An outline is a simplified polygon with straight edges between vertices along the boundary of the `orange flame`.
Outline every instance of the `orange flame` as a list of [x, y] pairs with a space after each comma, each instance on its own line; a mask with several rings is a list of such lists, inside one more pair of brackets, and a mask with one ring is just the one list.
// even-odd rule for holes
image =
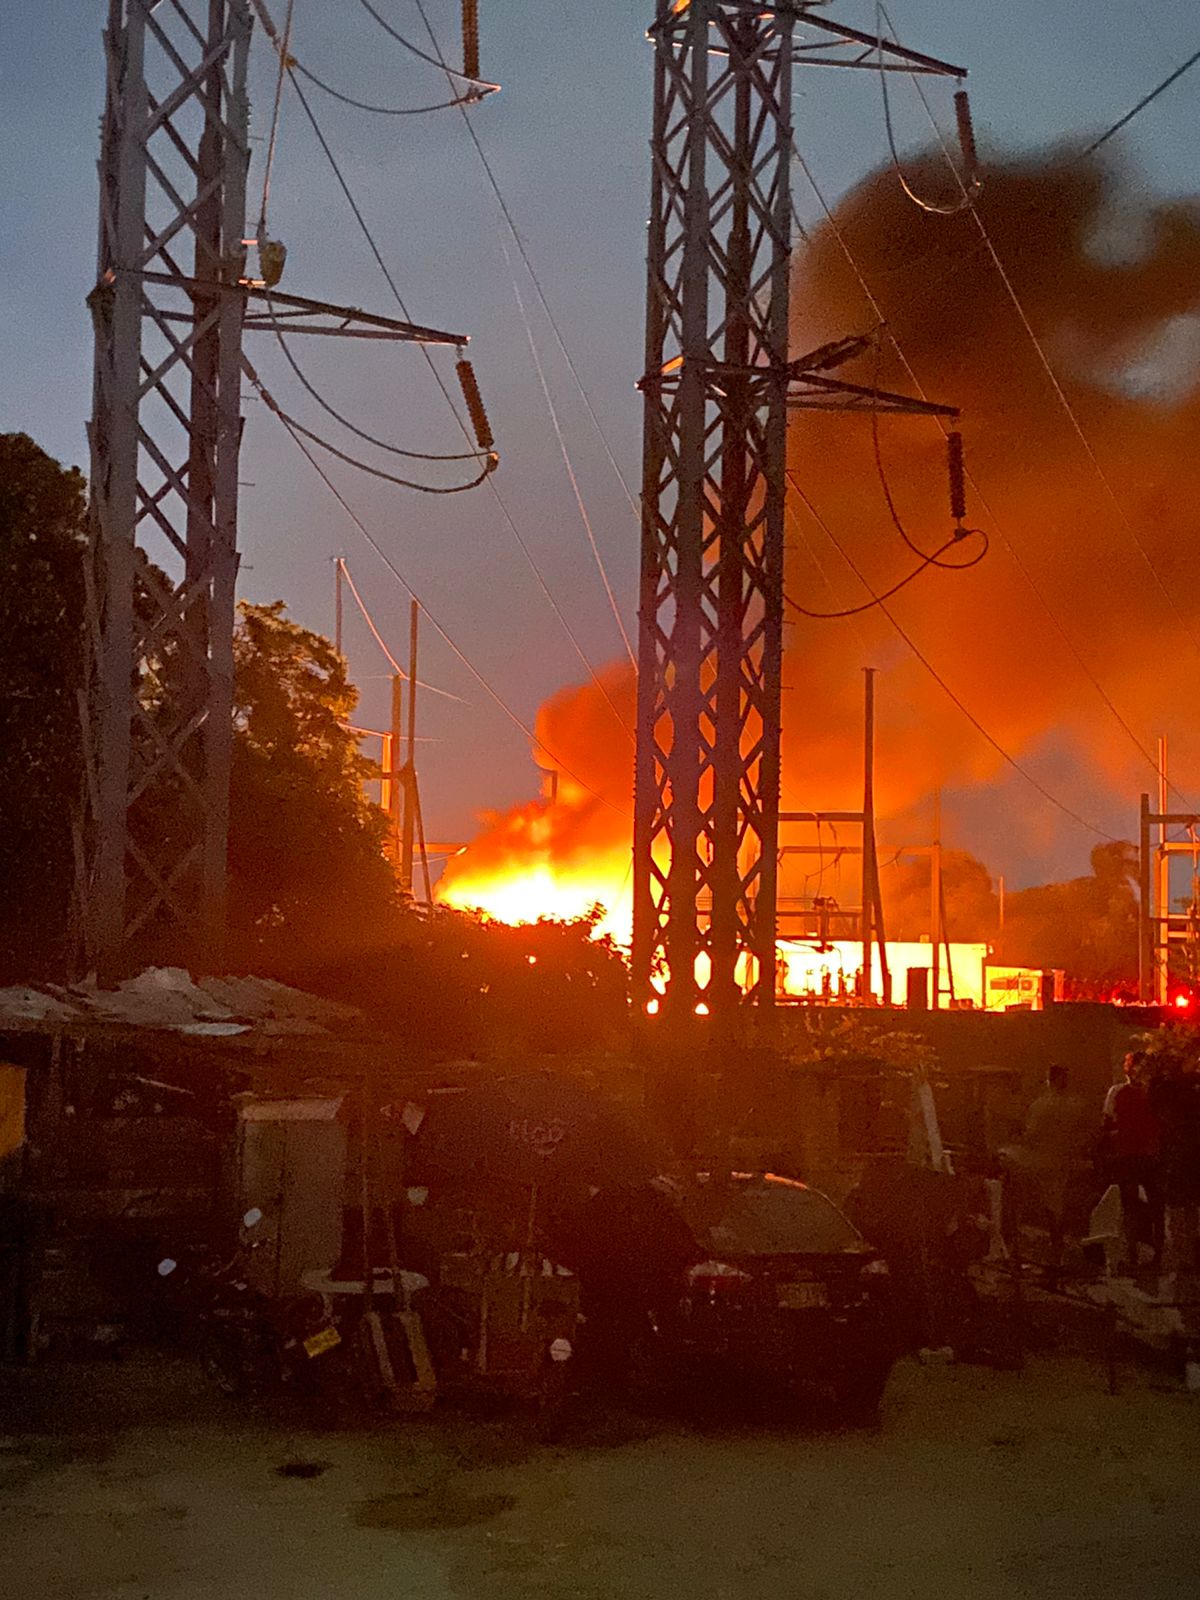
[[[837, 226], [816, 231], [800, 263], [794, 348], [806, 349], [884, 316], [926, 392], [962, 407], [967, 460], [989, 500], [969, 495], [968, 516], [993, 534], [990, 556], [969, 571], [926, 570], [888, 608], [995, 741], [1037, 770], [1058, 797], [1091, 819], [1114, 792], [1133, 808], [1150, 775], [1143, 751], [1167, 730], [1177, 771], [1200, 770], [1200, 732], [1186, 712], [1194, 697], [1192, 645], [1200, 629], [1200, 591], [1189, 563], [1200, 469], [1193, 443], [1200, 414], [1200, 341], [1193, 337], [1200, 297], [1200, 214], [1185, 201], [1150, 204], [1117, 167], [1067, 151], [1042, 160], [993, 166], [978, 210], [1113, 491], [1106, 492], [978, 239], [973, 216], [930, 223], [900, 196], [891, 170], [872, 176], [841, 204]], [[861, 666], [880, 666], [876, 800], [880, 819], [901, 819], [897, 839], [920, 839], [926, 798], [937, 787], [994, 790], [992, 840], [1050, 852], [1083, 842], [1080, 832], [1015, 776], [877, 609], [842, 621], [789, 616], [785, 665], [784, 805], [791, 810], [854, 808], [861, 797]], [[624, 663], [552, 698], [538, 714], [536, 762], [558, 779], [552, 796], [485, 819], [482, 833], [444, 873], [439, 898], [507, 921], [585, 915], [597, 902], [606, 909], [600, 928], [626, 941], [630, 922], [633, 671]], [[851, 561], [880, 593], [913, 569], [916, 557], [899, 540], [883, 502], [869, 419], [805, 414], [792, 421], [788, 462], [822, 519], [788, 493], [787, 593], [813, 612], [837, 611], [865, 600]], [[880, 456], [906, 531], [922, 550], [938, 549], [950, 533], [943, 438], [927, 418], [882, 418]], [[914, 382], [889, 353], [845, 368], [850, 381], [912, 392]], [[788, 860], [792, 894], [806, 894], [810, 862]], [[842, 248], [847, 246], [878, 299], [871, 312]], [[1100, 702], [1097, 679], [1129, 728]], [[933, 162], [926, 174], [932, 187], [946, 175]]]

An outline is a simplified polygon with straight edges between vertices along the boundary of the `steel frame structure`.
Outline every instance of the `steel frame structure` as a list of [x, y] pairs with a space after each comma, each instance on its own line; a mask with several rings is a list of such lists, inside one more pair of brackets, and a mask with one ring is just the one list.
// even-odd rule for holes
[[[1171, 967], [1170, 953], [1173, 946], [1183, 946], [1193, 959], [1200, 939], [1200, 902], [1197, 897], [1198, 865], [1200, 858], [1200, 814], [1169, 811], [1164, 779], [1157, 810], [1152, 810], [1149, 795], [1140, 796], [1139, 839], [1139, 1001], [1166, 1007], [1170, 998]], [[1191, 898], [1173, 913], [1171, 907], [1171, 859], [1177, 856], [1191, 858]], [[1187, 839], [1169, 839], [1170, 828], [1187, 828]], [[1186, 975], [1194, 981], [1191, 970]]]
[[793, 64], [828, 65], [965, 76], [963, 70], [848, 29], [817, 13], [817, 0], [658, 0], [652, 29], [655, 63], [645, 356], [637, 752], [635, 786], [633, 983], [637, 1007], [680, 1018], [704, 1011], [730, 1029], [744, 1007], [771, 1008], [775, 990], [787, 416], [790, 408], [914, 410], [952, 416], [954, 411], [839, 381], [830, 371], [868, 343], [852, 338], [789, 361]]
[[92, 531], [88, 596], [89, 680], [83, 711], [87, 778], [77, 842], [80, 964], [108, 978], [149, 958], [211, 970], [220, 963], [224, 929], [230, 769], [233, 732], [233, 653], [242, 375], [247, 374], [269, 407], [279, 410], [242, 351], [244, 330], [465, 346], [468, 337], [281, 292], [247, 273], [246, 184], [249, 162], [247, 68], [252, 26], [249, 0], [110, 0], [105, 41], [107, 84], [101, 136], [98, 275], [89, 300], [95, 331], [93, 412], [90, 430]]
[[158, 947], [183, 963], [209, 964], [222, 928], [232, 722], [232, 650], [241, 405], [241, 340], [246, 176], [249, 156], [246, 78], [251, 22], [247, 0], [110, 0], [106, 35], [107, 87], [101, 137], [98, 278], [90, 300], [95, 330], [94, 400], [90, 432], [93, 548], [89, 627], [92, 663], [87, 747], [89, 817], [83, 847], [83, 920], [86, 964], [112, 974], [132, 949]]

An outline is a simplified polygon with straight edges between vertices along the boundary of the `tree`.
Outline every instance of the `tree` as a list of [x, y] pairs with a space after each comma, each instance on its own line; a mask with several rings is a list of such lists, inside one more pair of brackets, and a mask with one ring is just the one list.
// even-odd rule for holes
[[369, 953], [396, 943], [400, 910], [394, 872], [383, 853], [385, 817], [365, 796], [363, 784], [375, 768], [359, 754], [356, 736], [346, 726], [359, 698], [332, 643], [288, 619], [283, 602], [259, 606], [241, 603], [235, 637], [235, 733], [231, 780], [229, 863], [230, 966], [301, 985], [327, 986], [321, 975], [344, 969]]
[[77, 813], [81, 781], [81, 727], [78, 695], [83, 683], [83, 557], [87, 546], [85, 480], [77, 468], [64, 468], [24, 433], [0, 435], [0, 665], [5, 690], [0, 697], [0, 981], [64, 977], [69, 958], [68, 929], [74, 870], [72, 823]]
[[999, 942], [998, 959], [1008, 963], [1046, 969], [1061, 968], [1072, 978], [1087, 983], [1109, 984], [1132, 981], [1137, 974], [1137, 853], [1133, 845], [1123, 840], [1097, 845], [1091, 852], [1092, 875], [1015, 892], [1008, 897], [1005, 929]]

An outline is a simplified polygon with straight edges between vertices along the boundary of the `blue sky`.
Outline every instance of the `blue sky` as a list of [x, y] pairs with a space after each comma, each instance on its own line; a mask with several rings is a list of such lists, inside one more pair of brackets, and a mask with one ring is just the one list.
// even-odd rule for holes
[[[504, 88], [471, 114], [628, 481], [637, 483], [640, 419], [634, 384], [640, 368], [651, 53], [643, 35], [651, 9], [645, 0], [483, 0], [483, 71]], [[419, 118], [376, 119], [311, 92], [313, 102], [416, 318], [467, 331], [504, 460], [497, 485], [584, 651], [597, 664], [619, 656], [621, 642], [589, 553], [533, 369], [489, 192], [456, 110]], [[102, 0], [44, 0], [0, 7], [0, 297], [0, 430], [25, 429], [58, 458], [83, 464], [90, 388], [91, 337], [83, 301], [94, 274], [96, 133], [102, 100]], [[976, 127], [989, 144], [1026, 150], [1109, 123], [1200, 44], [1200, 17], [1193, 0], [959, 0], [893, 0], [889, 10], [905, 42], [969, 66]], [[441, 499], [412, 495], [338, 468], [339, 485], [445, 626], [526, 722], [554, 689], [583, 675], [579, 660], [487, 493]], [[283, 597], [300, 622], [332, 631], [332, 555], [343, 553], [395, 649], [405, 638], [407, 599], [260, 406], [249, 404], [242, 477], [243, 594], [256, 601]], [[427, 701], [422, 784], [429, 833], [465, 837], [475, 811], [526, 799], [535, 786], [526, 743], [430, 631], [423, 674], [470, 702]], [[384, 311], [394, 308], [294, 99], [287, 101], [272, 192], [271, 228], [290, 248], [286, 289]], [[415, 350], [342, 347], [302, 353], [328, 394], [374, 431], [424, 449], [456, 449], [450, 418]], [[354, 0], [296, 0], [295, 53], [318, 73], [362, 98], [400, 104], [443, 93], [438, 73], [405, 55]], [[829, 195], [842, 193], [885, 157], [877, 85], [868, 74], [810, 73], [799, 84], [797, 140]], [[525, 280], [520, 281], [591, 516], [628, 624], [632, 629], [638, 534]], [[1194, 191], [1200, 131], [1200, 71], [1175, 87], [1133, 124], [1125, 143], [1156, 190]], [[349, 627], [349, 656], [364, 693], [364, 721], [385, 716], [386, 667], [363, 628]], [[255, 133], [265, 133], [272, 63], [259, 37], [253, 76]], [[454, 0], [427, 0], [440, 36], [457, 51], [458, 14]], [[261, 334], [252, 354], [271, 384], [291, 396], [278, 356]], [[376, 0], [377, 8], [415, 38], [421, 26], [412, 0]], [[901, 94], [897, 120], [904, 141], [922, 136], [918, 107]], [[844, 0], [835, 14], [869, 29], [874, 4]], [[1018, 879], [1042, 865], [1014, 844], [1010, 869]], [[963, 805], [964, 828], [986, 813], [986, 796]]]

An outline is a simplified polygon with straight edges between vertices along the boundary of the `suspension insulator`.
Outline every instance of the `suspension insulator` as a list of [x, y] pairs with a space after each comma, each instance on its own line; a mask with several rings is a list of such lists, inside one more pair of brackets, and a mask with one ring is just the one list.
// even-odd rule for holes
[[456, 372], [465, 404], [471, 420], [477, 442], [481, 451], [493, 451], [494, 439], [472, 364], [467, 359], [460, 359], [456, 364]]
[[961, 434], [956, 430], [947, 434], [947, 452], [950, 506], [951, 515], [956, 524], [961, 524], [966, 514], [964, 457]]
[[478, 80], [480, 76], [480, 46], [478, 0], [462, 0], [463, 74], [469, 79]]
[[978, 157], [967, 90], [958, 90], [954, 96], [954, 102], [959, 142], [967, 177], [970, 182], [976, 182], [978, 171]]

